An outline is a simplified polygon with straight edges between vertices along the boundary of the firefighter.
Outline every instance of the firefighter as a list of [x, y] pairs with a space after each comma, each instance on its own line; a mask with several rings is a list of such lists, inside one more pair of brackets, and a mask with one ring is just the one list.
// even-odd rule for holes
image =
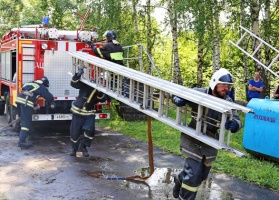
[[[218, 151], [214, 148], [191, 137], [181, 132], [180, 148], [182, 149], [182, 153], [186, 154], [187, 158], [185, 159], [185, 163], [183, 169], [179, 174], [174, 177], [174, 183], [173, 194], [174, 198], [178, 198], [182, 200], [194, 200], [196, 196], [198, 188], [201, 185], [202, 181], [206, 179], [212, 166], [212, 162], [215, 161]], [[208, 88], [192, 88], [201, 92], [209, 94], [228, 101], [232, 101], [230, 97], [227, 94], [228, 91], [234, 83], [231, 73], [222, 67], [221, 69], [215, 72], [212, 77], [209, 84], [211, 86]], [[207, 130], [206, 135], [213, 138], [218, 139], [219, 137], [218, 132], [217, 121], [215, 120], [221, 121], [221, 113], [214, 110], [208, 109], [206, 114], [207, 124]], [[237, 132], [242, 126], [239, 116], [233, 110], [233, 116], [232, 120], [229, 119], [229, 115], [225, 125], [225, 129], [229, 130], [233, 133]], [[175, 95], [172, 100], [175, 105], [179, 107], [185, 106], [187, 103], [192, 109], [193, 113], [197, 113], [198, 105], [187, 101]], [[196, 118], [193, 116], [188, 126], [194, 129], [196, 128]]]
[[70, 137], [72, 145], [72, 149], [69, 156], [76, 156], [76, 151], [82, 152], [83, 157], [89, 157], [89, 154], [87, 148], [91, 146], [91, 143], [95, 134], [95, 105], [99, 102], [105, 102], [107, 98], [106, 95], [90, 86], [80, 81], [81, 76], [84, 72], [82, 68], [80, 68], [77, 73], [73, 76], [71, 82], [71, 86], [79, 90], [79, 94], [76, 100], [72, 104], [71, 110], [72, 114], [72, 119], [70, 127]]
[[44, 76], [38, 80], [30, 82], [28, 82], [23, 85], [21, 93], [18, 96], [16, 100], [17, 105], [20, 118], [21, 118], [21, 126], [19, 136], [19, 141], [18, 146], [22, 149], [26, 149], [32, 146], [31, 142], [26, 141], [27, 137], [32, 129], [32, 116], [34, 109], [34, 105], [38, 97], [41, 96], [45, 99], [47, 104], [53, 109], [55, 108], [54, 98], [52, 94], [49, 92], [47, 88], [49, 87], [49, 82], [48, 77]]
[[[90, 42], [92, 41], [87, 41], [87, 44], [91, 46], [92, 50], [96, 56], [101, 57], [99, 58], [104, 58], [109, 61], [113, 62], [117, 64], [124, 65], [123, 60], [123, 49], [121, 45], [116, 39], [116, 35], [114, 31], [112, 30], [107, 30], [103, 35], [106, 39], [105, 44], [101, 47], [97, 48], [94, 43]], [[117, 77], [116, 75], [113, 79], [113, 75], [111, 75], [111, 88], [113, 88], [113, 83], [117, 83]], [[124, 77], [123, 82], [124, 85], [127, 85], [127, 79], [128, 78]], [[126, 86], [124, 86], [123, 85], [124, 91]], [[110, 97], [107, 98], [109, 98], [108, 101], [110, 101]]]
[[87, 44], [90, 45], [94, 54], [98, 56], [98, 57], [105, 58], [105, 59], [121, 65], [125, 65], [123, 63], [123, 49], [119, 42], [116, 39], [116, 35], [114, 31], [110, 30], [108, 31], [107, 31], [102, 35], [106, 38], [106, 42], [103, 46], [99, 48], [96, 47], [95, 44], [90, 41], [87, 41]]

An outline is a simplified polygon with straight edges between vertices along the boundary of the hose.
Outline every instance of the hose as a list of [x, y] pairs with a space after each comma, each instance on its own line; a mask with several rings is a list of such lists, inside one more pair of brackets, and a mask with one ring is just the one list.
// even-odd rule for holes
[[17, 118], [19, 119], [16, 119], [8, 124], [4, 127], [0, 129], [0, 131], [7, 127], [20, 120], [22, 118]]

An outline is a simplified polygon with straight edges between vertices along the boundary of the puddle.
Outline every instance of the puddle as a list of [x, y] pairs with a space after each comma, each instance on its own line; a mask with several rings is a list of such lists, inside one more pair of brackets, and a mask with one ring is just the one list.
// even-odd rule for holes
[[220, 186], [215, 183], [211, 178], [208, 178], [207, 180], [203, 182], [199, 189], [196, 199], [201, 200], [238, 200], [234, 198], [232, 193], [228, 191], [223, 190]]
[[[172, 189], [174, 185], [173, 176], [181, 171], [181, 169], [161, 168], [157, 168], [151, 176], [145, 180], [138, 179], [130, 180], [125, 180], [125, 187], [135, 190], [138, 189], [145, 192], [142, 193], [142, 197], [152, 199], [174, 199], [172, 195]], [[196, 200], [234, 200], [233, 194], [229, 191], [225, 191], [220, 187], [210, 178], [206, 179], [199, 188]], [[149, 168], [142, 168], [136, 171], [136, 175], [143, 177], [149, 176]], [[121, 177], [115, 177], [115, 179], [109, 179], [112, 180], [121, 180]]]

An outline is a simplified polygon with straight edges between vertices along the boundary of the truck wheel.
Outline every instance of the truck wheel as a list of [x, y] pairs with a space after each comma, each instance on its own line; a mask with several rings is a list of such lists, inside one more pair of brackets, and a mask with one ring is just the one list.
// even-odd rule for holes
[[11, 125], [13, 126], [15, 132], [18, 133], [20, 132], [21, 126], [20, 121], [21, 123], [20, 119]]
[[5, 109], [5, 101], [0, 98], [0, 115], [4, 115]]
[[[16, 120], [17, 114], [17, 107], [13, 106], [15, 105], [10, 105], [10, 110], [11, 118], [11, 122], [15, 120]], [[12, 124], [12, 128], [13, 126], [16, 130], [18, 127], [19, 126], [20, 127], [19, 123], [20, 125], [20, 120], [18, 120], [18, 121]]]
[[5, 101], [6, 99], [6, 110], [5, 108], [6, 114], [6, 119], [7, 123], [10, 123], [12, 121], [11, 112], [11, 108], [9, 108], [13, 105], [10, 104], [10, 95], [9, 92], [6, 96]]

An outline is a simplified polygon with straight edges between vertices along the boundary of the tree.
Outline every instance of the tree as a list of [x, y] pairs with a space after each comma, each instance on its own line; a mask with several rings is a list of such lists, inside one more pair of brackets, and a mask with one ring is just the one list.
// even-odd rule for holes
[[8, 30], [12, 28], [17, 27], [20, 25], [20, 20], [21, 16], [20, 16], [23, 5], [22, 1], [20, 0], [0, 0], [0, 28], [1, 26], [0, 31], [1, 35], [4, 35]]
[[172, 46], [174, 58], [173, 65], [174, 63], [174, 70], [173, 79], [174, 83], [176, 83], [180, 85], [183, 85], [182, 76], [181, 78], [180, 63], [178, 50], [177, 35], [177, 14], [175, 9], [176, 1], [168, 0], [168, 11], [170, 23], [172, 36], [173, 46]]

